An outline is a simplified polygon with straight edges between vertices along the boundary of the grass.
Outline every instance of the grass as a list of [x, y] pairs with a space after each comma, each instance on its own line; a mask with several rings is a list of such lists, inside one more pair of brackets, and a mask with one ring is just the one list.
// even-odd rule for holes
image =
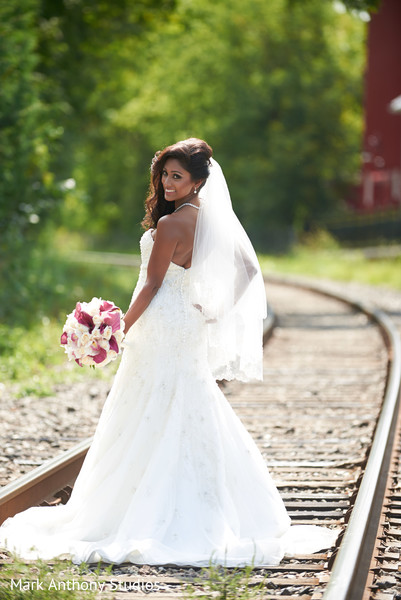
[[185, 598], [189, 600], [195, 598], [201, 600], [207, 600], [211, 598], [218, 600], [248, 600], [262, 597], [266, 599], [266, 580], [268, 573], [263, 575], [262, 580], [255, 580], [253, 566], [250, 565], [243, 568], [231, 568], [211, 564], [207, 567], [202, 569], [200, 575], [192, 583], [187, 586], [185, 594]]
[[[10, 561], [0, 566], [0, 600], [51, 600], [55, 597], [59, 600], [93, 600], [101, 596], [105, 598], [114, 598], [113, 590], [117, 589], [120, 583], [128, 590], [142, 589], [149, 594], [157, 583], [151, 580], [146, 583], [146, 577], [138, 582], [134, 577], [131, 582], [113, 577], [113, 564], [105, 566], [101, 563], [90, 565], [83, 563], [75, 565], [69, 560], [54, 559], [50, 561], [38, 560], [26, 562], [13, 555]], [[187, 600], [195, 599], [206, 600], [213, 598], [217, 600], [247, 600], [266, 597], [266, 583], [269, 572], [264, 570], [257, 576], [252, 565], [241, 568], [230, 568], [211, 564], [201, 569], [200, 574], [190, 582], [184, 579], [180, 591]]]
[[37, 253], [30, 262], [26, 285], [16, 302], [15, 310], [0, 323], [0, 388], [6, 386], [13, 389], [15, 396], [50, 394], [55, 383], [67, 380], [77, 380], [89, 377], [110, 377], [115, 370], [118, 360], [104, 368], [96, 370], [81, 368], [74, 363], [69, 363], [64, 350], [60, 346], [60, 338], [66, 317], [74, 308], [78, 300], [88, 301], [95, 295], [115, 302], [125, 312], [129, 304], [138, 273], [137, 269], [96, 264], [78, 264], [69, 262], [61, 255], [56, 254], [52, 256]]
[[303, 244], [298, 245], [288, 254], [281, 256], [273, 256], [263, 255], [259, 256], [261, 266], [264, 274], [279, 273], [330, 279], [347, 282], [351, 281], [401, 290], [401, 257], [369, 260], [364, 256], [362, 250], [349, 250], [341, 249], [331, 237], [324, 232], [305, 239]]
[[[15, 557], [13, 561], [2, 565], [0, 571], [0, 600], [51, 600], [55, 597], [59, 600], [93, 600], [98, 597], [98, 592], [102, 590], [102, 583], [99, 579], [100, 569], [99, 565], [93, 570], [84, 563], [77, 566], [70, 561], [54, 560], [48, 563], [42, 560], [26, 563]], [[106, 573], [110, 572], [111, 567], [106, 569]]]

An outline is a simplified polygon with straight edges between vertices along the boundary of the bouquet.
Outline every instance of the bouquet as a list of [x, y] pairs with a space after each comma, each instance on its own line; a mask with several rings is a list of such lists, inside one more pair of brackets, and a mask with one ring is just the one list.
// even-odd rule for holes
[[120, 352], [122, 342], [124, 338], [124, 324], [122, 311], [113, 303], [94, 297], [89, 303], [83, 302], [77, 302], [75, 310], [67, 316], [60, 342], [68, 356], [69, 360], [75, 360], [77, 364], [81, 366], [85, 365], [102, 367], [115, 359]]

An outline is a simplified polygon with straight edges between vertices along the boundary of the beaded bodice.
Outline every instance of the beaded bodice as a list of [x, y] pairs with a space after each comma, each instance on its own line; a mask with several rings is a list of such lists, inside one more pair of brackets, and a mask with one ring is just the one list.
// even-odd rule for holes
[[[184, 299], [188, 297], [189, 283], [189, 270], [181, 266], [171, 262], [164, 277], [162, 287], [159, 291], [158, 296], [160, 296], [160, 293], [163, 289], [163, 295], [166, 293], [175, 295], [179, 299], [179, 303], [185, 302]], [[133, 300], [145, 283], [147, 274], [147, 269], [154, 242], [152, 235], [152, 230], [147, 230], [142, 236], [140, 241], [141, 263], [140, 271], [136, 287], [132, 299]]]
[[[164, 277], [162, 284], [145, 312], [138, 320], [132, 328], [138, 333], [145, 327], [148, 335], [155, 339], [160, 340], [160, 325], [171, 327], [171, 336], [177, 327], [180, 331], [179, 341], [185, 345], [189, 327], [192, 333], [196, 330], [196, 336], [199, 341], [202, 337], [202, 331], [204, 327], [204, 318], [200, 311], [195, 308], [191, 302], [189, 269], [171, 262]], [[147, 230], [142, 236], [140, 241], [141, 261], [141, 266], [138, 280], [132, 297], [131, 304], [139, 293], [146, 281], [148, 265], [154, 242], [152, 236], [151, 230]], [[175, 349], [175, 356], [177, 356], [178, 347], [176, 342]], [[186, 351], [183, 347], [183, 357]]]

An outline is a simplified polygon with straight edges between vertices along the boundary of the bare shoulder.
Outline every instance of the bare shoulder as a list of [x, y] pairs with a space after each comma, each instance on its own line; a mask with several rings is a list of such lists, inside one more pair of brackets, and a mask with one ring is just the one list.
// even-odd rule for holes
[[171, 213], [160, 218], [157, 224], [157, 236], [165, 240], [169, 240], [176, 239], [180, 238], [185, 227], [185, 223], [180, 219], [178, 214]]

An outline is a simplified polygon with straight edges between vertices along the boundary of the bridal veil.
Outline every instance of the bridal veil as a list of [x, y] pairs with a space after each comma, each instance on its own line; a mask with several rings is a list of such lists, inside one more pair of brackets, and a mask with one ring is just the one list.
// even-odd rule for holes
[[216, 379], [237, 379], [244, 381], [263, 378], [263, 320], [266, 315], [266, 297], [263, 279], [258, 261], [251, 242], [233, 210], [229, 192], [221, 166], [211, 158], [210, 174], [199, 194], [200, 200], [200, 209], [197, 221], [191, 267], [190, 272], [192, 301], [204, 314], [207, 325], [208, 357], [210, 367]]

